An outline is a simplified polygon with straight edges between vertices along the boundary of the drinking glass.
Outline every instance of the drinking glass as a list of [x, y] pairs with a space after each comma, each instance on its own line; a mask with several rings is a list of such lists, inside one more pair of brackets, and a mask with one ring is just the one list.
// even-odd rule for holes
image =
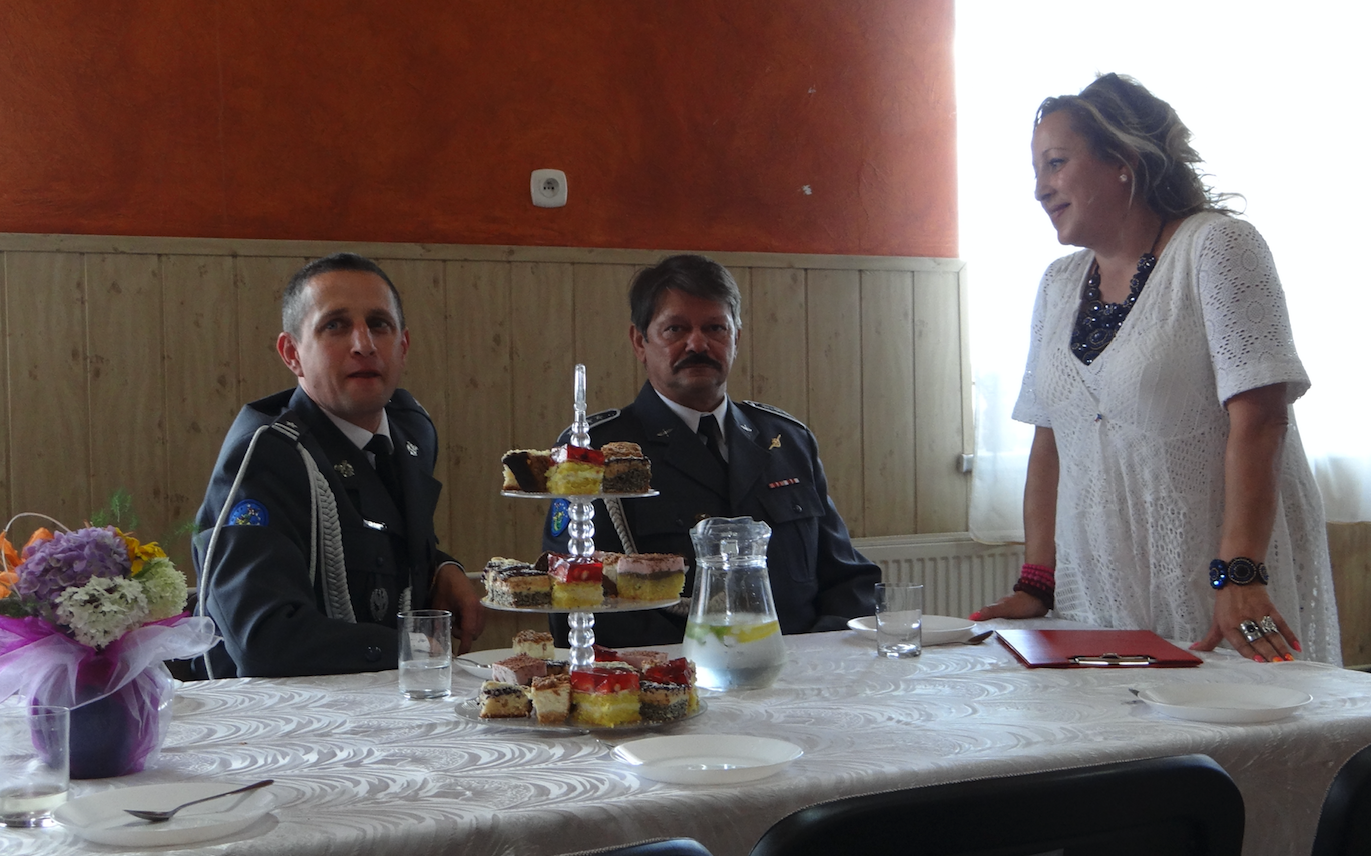
[[399, 684], [401, 693], [411, 699], [447, 698], [451, 693], [451, 644], [452, 612], [445, 610], [413, 610], [399, 613]]
[[0, 827], [45, 827], [54, 825], [53, 810], [66, 801], [69, 784], [69, 710], [64, 707], [31, 705], [17, 698], [0, 705]]
[[921, 652], [921, 634], [923, 611], [923, 585], [904, 583], [877, 583], [875, 590], [878, 655], [890, 658], [906, 658], [919, 656]]

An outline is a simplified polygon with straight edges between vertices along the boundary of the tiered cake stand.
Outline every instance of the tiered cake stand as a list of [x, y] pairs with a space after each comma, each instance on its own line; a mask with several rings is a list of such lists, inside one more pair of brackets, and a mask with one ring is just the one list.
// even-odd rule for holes
[[[596, 612], [623, 612], [662, 608], [678, 603], [679, 598], [655, 601], [630, 601], [611, 598], [594, 607], [579, 609], [535, 609], [508, 607], [486, 602], [487, 607], [506, 611], [568, 613], [570, 662], [573, 667], [585, 667], [593, 664], [594, 624]], [[590, 559], [595, 552], [594, 537], [594, 503], [596, 499], [649, 497], [659, 495], [656, 490], [639, 493], [620, 493], [589, 495], [571, 495], [502, 491], [503, 496], [516, 498], [563, 499], [569, 502], [569, 556]], [[589, 425], [587, 419], [585, 366], [578, 363], [575, 367], [574, 392], [575, 413], [570, 441], [573, 446], [590, 447]]]

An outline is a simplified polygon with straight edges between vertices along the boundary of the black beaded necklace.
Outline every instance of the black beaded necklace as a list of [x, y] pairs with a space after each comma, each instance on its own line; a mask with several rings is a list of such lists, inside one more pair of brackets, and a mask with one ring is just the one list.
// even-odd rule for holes
[[1157, 262], [1155, 253], [1167, 221], [1163, 219], [1150, 250], [1140, 257], [1136, 272], [1130, 281], [1130, 292], [1122, 303], [1106, 303], [1101, 300], [1100, 286], [1101, 276], [1098, 262], [1094, 262], [1086, 282], [1081, 305], [1071, 339], [1070, 350], [1084, 365], [1090, 365], [1112, 341], [1131, 310]]

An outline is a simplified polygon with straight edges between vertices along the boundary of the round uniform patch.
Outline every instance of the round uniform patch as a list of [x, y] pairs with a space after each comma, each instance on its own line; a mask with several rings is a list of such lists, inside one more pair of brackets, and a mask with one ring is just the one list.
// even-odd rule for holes
[[563, 534], [569, 525], [569, 500], [559, 498], [552, 501], [548, 520], [549, 535], [554, 538]]
[[227, 521], [227, 525], [244, 526], [264, 526], [268, 524], [269, 518], [267, 510], [263, 504], [255, 500], [245, 499], [236, 504], [231, 510]]

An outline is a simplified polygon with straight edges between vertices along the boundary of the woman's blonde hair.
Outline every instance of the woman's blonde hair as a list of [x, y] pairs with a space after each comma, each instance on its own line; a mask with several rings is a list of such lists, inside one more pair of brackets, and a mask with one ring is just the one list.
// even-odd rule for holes
[[1111, 73], [1100, 76], [1078, 94], [1045, 98], [1037, 111], [1035, 126], [1051, 113], [1066, 112], [1075, 131], [1086, 139], [1093, 155], [1105, 163], [1116, 162], [1134, 173], [1133, 189], [1153, 211], [1170, 220], [1205, 210], [1230, 211], [1224, 203], [1236, 194], [1219, 194], [1206, 184], [1198, 166], [1202, 161], [1190, 142], [1191, 134], [1170, 104], [1149, 92], [1144, 86], [1129, 77]]

